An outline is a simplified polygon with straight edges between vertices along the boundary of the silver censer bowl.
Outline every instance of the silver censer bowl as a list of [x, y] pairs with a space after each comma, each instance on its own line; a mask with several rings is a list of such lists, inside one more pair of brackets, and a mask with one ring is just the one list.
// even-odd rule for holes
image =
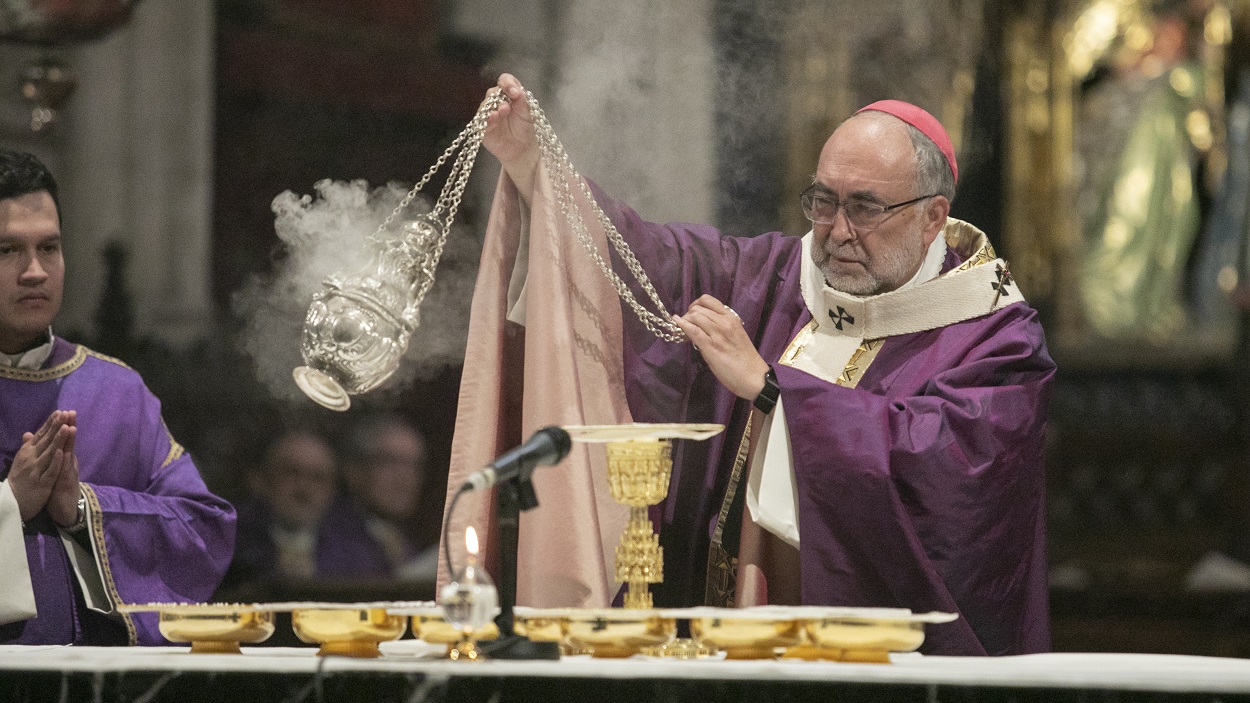
[[323, 290], [314, 297], [306, 315], [301, 344], [304, 365], [293, 369], [294, 380], [304, 393], [318, 403], [332, 410], [345, 411], [350, 407], [350, 396], [367, 392], [379, 386], [396, 371], [407, 349], [410, 336], [420, 322], [419, 306], [432, 281], [443, 238], [440, 225], [427, 216], [404, 224], [399, 235], [386, 236], [381, 232], [368, 240], [372, 251], [370, 264], [361, 272], [350, 276], [332, 275], [323, 280]]

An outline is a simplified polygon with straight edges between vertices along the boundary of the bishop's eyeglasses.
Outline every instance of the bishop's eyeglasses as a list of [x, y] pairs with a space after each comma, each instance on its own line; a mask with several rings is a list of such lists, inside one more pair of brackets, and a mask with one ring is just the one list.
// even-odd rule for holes
[[863, 232], [869, 231], [879, 226], [900, 209], [938, 195], [937, 193], [922, 196], [890, 205], [886, 205], [855, 197], [840, 201], [836, 195], [817, 190], [817, 184], [813, 184], [801, 193], [800, 200], [804, 214], [814, 224], [834, 224], [839, 208], [843, 211], [851, 228], [856, 231]]

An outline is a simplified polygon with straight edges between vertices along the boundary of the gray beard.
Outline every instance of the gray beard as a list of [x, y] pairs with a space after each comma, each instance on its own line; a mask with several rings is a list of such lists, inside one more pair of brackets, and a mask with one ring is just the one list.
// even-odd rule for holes
[[[854, 296], [870, 296], [894, 290], [906, 283], [919, 267], [925, 252], [922, 240], [917, 236], [904, 247], [888, 251], [875, 260], [865, 262], [865, 270], [857, 274], [837, 273], [829, 263], [833, 258], [833, 253], [813, 249], [813, 261], [822, 272], [828, 285], [835, 290]], [[856, 258], [863, 258], [857, 254]]]

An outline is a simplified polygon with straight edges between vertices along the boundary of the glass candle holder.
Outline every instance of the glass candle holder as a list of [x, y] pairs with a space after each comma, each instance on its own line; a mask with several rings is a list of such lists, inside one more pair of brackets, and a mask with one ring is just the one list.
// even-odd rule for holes
[[473, 660], [481, 656], [476, 647], [475, 632], [491, 620], [498, 609], [498, 592], [486, 571], [476, 564], [471, 556], [465, 567], [455, 575], [454, 579], [443, 587], [440, 594], [440, 601], [446, 621], [461, 632], [461, 640], [448, 652], [451, 659], [465, 658]]

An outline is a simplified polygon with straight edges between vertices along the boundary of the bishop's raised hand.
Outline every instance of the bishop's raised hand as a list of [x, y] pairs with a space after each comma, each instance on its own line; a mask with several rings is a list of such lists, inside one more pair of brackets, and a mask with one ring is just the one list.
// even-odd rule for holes
[[534, 183], [534, 175], [541, 157], [532, 117], [523, 86], [513, 75], [505, 73], [500, 76], [496, 87], [490, 89], [489, 94], [502, 90], [509, 100], [503, 102], [488, 116], [486, 129], [483, 134], [482, 145], [499, 160], [508, 175], [516, 185], [522, 198], [529, 204]]

